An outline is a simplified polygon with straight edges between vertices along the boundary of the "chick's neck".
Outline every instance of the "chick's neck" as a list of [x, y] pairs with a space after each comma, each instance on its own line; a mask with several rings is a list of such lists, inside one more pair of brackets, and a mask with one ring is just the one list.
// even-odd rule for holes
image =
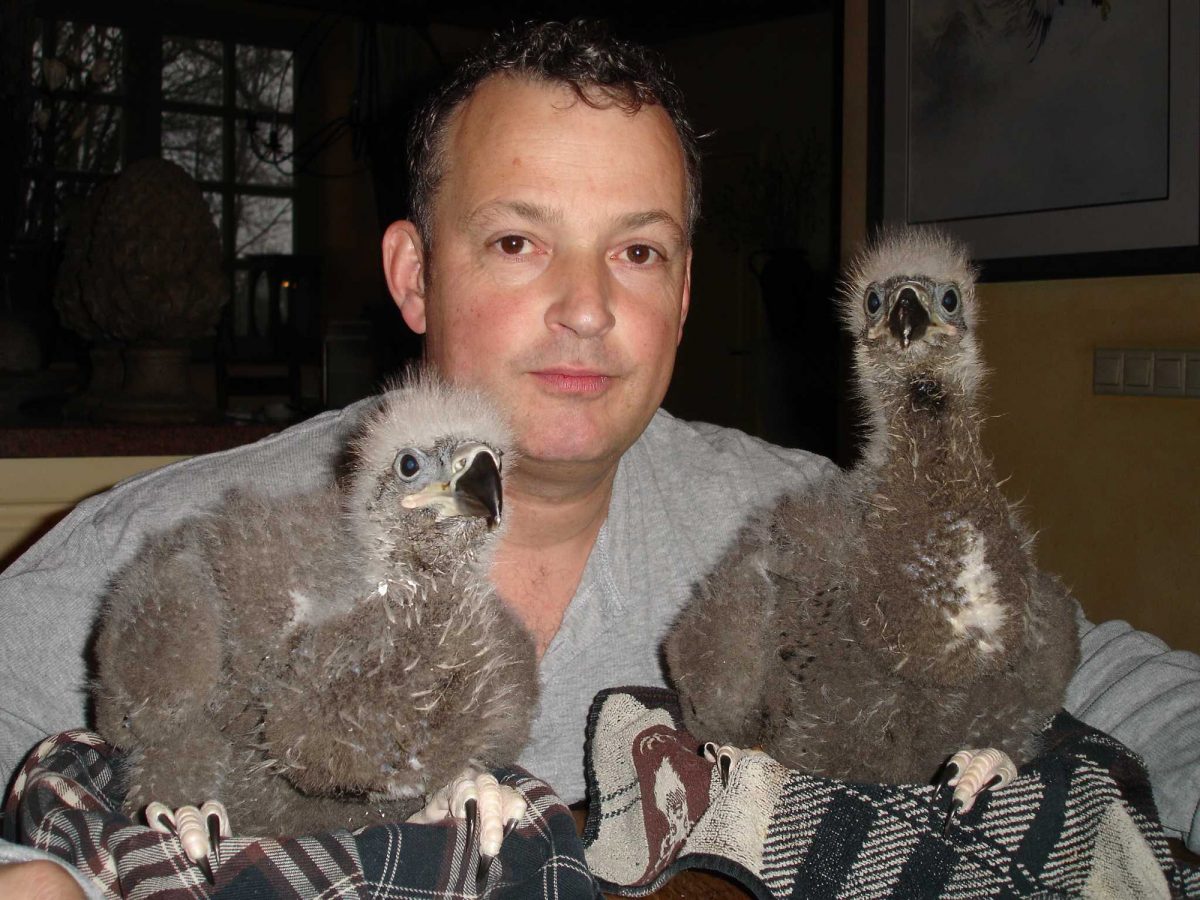
[[879, 477], [884, 481], [899, 479], [910, 483], [919, 469], [921, 477], [941, 482], [967, 478], [976, 483], [981, 472], [991, 467], [980, 443], [980, 417], [975, 397], [962, 386], [939, 374], [927, 372], [916, 372], [903, 380], [876, 386], [875, 404], [878, 414], [868, 456], [875, 463]]

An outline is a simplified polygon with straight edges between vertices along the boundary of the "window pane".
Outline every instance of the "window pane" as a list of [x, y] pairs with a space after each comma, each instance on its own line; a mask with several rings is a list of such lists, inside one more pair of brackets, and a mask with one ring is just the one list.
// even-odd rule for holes
[[22, 206], [20, 213], [19, 232], [22, 237], [41, 238], [53, 234], [56, 226], [55, 217], [57, 206], [54, 181], [43, 173], [37, 173], [29, 178], [24, 187], [25, 202]]
[[238, 128], [236, 154], [236, 182], [244, 184], [258, 184], [288, 186], [292, 185], [292, 129], [282, 123], [277, 125], [269, 120], [257, 119], [251, 132], [249, 122], [244, 123]]
[[213, 192], [206, 191], [202, 193], [214, 222], [223, 240], [224, 236], [224, 231], [222, 226], [223, 216], [223, 200], [221, 194]]
[[58, 179], [52, 177], [34, 176], [24, 186], [25, 202], [19, 214], [18, 226], [22, 237], [35, 238], [55, 237], [62, 238], [78, 220], [87, 199], [97, 188], [103, 179], [78, 178]]
[[232, 305], [232, 325], [233, 333], [236, 338], [245, 338], [250, 335], [251, 325], [249, 290], [249, 272], [244, 269], [237, 269], [234, 273], [234, 295]]
[[292, 198], [245, 195], [238, 195], [235, 199], [235, 213], [237, 221], [236, 255], [240, 257], [248, 254], [277, 253], [293, 253], [293, 231]]
[[221, 42], [179, 37], [165, 37], [163, 43], [162, 93], [165, 100], [221, 105], [223, 101], [223, 50]]
[[119, 28], [71, 22], [43, 22], [34, 40], [32, 56], [34, 83], [50, 91], [69, 90], [101, 93], [119, 90], [122, 86], [123, 34]]
[[45, 165], [50, 152], [52, 133], [52, 111], [54, 107], [53, 101], [43, 96], [35, 96], [31, 108], [30, 121], [32, 126], [29, 132], [30, 143], [29, 145], [30, 163], [33, 167]]
[[162, 157], [178, 164], [194, 178], [203, 181], [220, 181], [222, 177], [223, 162], [222, 147], [223, 121], [220, 117], [164, 112], [162, 120]]
[[57, 181], [55, 187], [55, 232], [57, 237], [62, 237], [65, 231], [78, 221], [88, 198], [99, 186], [98, 182], [76, 181]]
[[289, 50], [238, 45], [235, 50], [236, 67], [235, 76], [235, 102], [238, 107], [251, 110], [290, 112], [293, 107], [293, 77], [292, 54]]
[[[70, 171], [105, 173], [115, 172], [120, 166], [121, 158], [120, 140], [122, 112], [121, 108], [106, 104], [69, 101], [59, 101], [53, 105], [51, 118], [46, 121], [46, 130], [41, 133], [43, 138], [53, 134], [55, 168]], [[50, 110], [42, 106], [34, 110], [35, 123]], [[48, 144], [42, 143], [42, 153]]]

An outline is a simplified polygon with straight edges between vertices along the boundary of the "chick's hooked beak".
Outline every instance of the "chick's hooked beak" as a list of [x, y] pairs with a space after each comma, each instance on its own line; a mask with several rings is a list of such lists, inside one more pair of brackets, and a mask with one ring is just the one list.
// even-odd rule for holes
[[922, 286], [910, 282], [902, 284], [891, 293], [890, 308], [887, 319], [889, 330], [905, 350], [913, 342], [921, 339], [930, 323], [929, 308], [930, 298]]
[[460, 447], [453, 456], [452, 467], [455, 472], [449, 483], [450, 493], [460, 511], [459, 515], [485, 517], [490, 528], [501, 519], [503, 503], [499, 464], [493, 452], [483, 444], [472, 443]]

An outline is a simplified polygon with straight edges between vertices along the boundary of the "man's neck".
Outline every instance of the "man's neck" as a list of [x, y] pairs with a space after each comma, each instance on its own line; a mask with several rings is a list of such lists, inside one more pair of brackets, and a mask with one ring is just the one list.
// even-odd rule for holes
[[590, 553], [608, 512], [616, 466], [597, 473], [571, 472], [532, 461], [522, 464], [505, 485], [506, 530], [497, 553], [491, 577], [498, 591], [535, 637], [539, 658], [559, 629], [564, 614], [579, 585]]

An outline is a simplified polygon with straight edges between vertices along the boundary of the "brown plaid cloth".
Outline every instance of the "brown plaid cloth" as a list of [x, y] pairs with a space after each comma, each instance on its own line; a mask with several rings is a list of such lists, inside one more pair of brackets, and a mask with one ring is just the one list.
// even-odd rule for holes
[[437, 826], [393, 824], [293, 838], [269, 839], [231, 837], [222, 841], [215, 886], [209, 885], [200, 869], [189, 862], [176, 838], [136, 824], [121, 813], [113, 762], [118, 752], [94, 733], [72, 730], [47, 739], [34, 750], [18, 775], [5, 810], [6, 828], [15, 826], [17, 834], [4, 836], [42, 849], [69, 862], [91, 878], [107, 897], [205, 898], [386, 898], [392, 900], [489, 897], [501, 900], [539, 896], [554, 900], [600, 896], [586, 865], [570, 812], [545, 784], [517, 768], [496, 771], [498, 779], [523, 793], [530, 808], [488, 869], [485, 882], [477, 884], [478, 842], [467, 840], [466, 828], [452, 821]]
[[625, 687], [599, 693], [589, 714], [587, 756], [589, 818], [584, 834], [587, 862], [604, 892], [644, 897], [681, 869], [700, 868], [723, 872], [760, 898], [990, 897], [1200, 897], [1200, 873], [1172, 861], [1142, 761], [1120, 743], [1062, 712], [1046, 726], [1043, 754], [1022, 768], [1018, 779], [1000, 790], [983, 794], [968, 814], [954, 820], [943, 834], [947, 806], [934, 802], [933, 786], [846, 783], [788, 770], [764, 754], [751, 752], [736, 762], [726, 785], [699, 751], [700, 743], [682, 727], [677, 698], [667, 690]]

